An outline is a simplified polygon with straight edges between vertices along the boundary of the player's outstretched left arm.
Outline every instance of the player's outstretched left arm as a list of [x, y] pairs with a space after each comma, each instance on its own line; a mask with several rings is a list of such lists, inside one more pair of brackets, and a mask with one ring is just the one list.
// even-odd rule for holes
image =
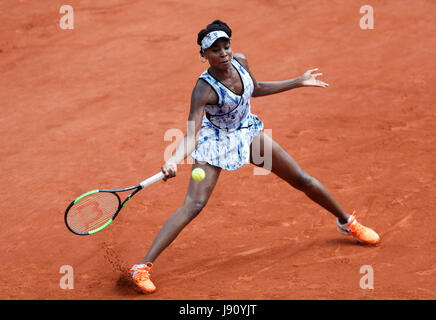
[[324, 82], [317, 79], [323, 73], [317, 73], [318, 67], [307, 71], [297, 78], [280, 81], [257, 81], [252, 74], [249, 68], [247, 60], [244, 55], [238, 53], [233, 56], [250, 72], [254, 85], [254, 90], [252, 96], [255, 97], [264, 96], [286, 91], [297, 88], [304, 87], [320, 87], [324, 88], [328, 87], [328, 84]]

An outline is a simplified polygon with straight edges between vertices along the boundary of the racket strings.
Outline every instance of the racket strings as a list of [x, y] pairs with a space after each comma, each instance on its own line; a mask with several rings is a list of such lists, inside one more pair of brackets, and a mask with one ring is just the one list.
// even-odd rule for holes
[[108, 192], [97, 192], [81, 199], [74, 204], [69, 210], [67, 218], [67, 222], [70, 228], [79, 233], [85, 233], [96, 229], [108, 222], [114, 216], [118, 209], [120, 204], [119, 198], [115, 194]]

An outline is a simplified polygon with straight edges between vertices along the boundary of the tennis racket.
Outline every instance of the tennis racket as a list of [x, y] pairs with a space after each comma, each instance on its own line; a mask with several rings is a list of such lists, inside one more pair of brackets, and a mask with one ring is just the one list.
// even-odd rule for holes
[[[89, 235], [101, 231], [111, 224], [125, 204], [138, 192], [148, 186], [160, 180], [164, 177], [164, 173], [160, 172], [147, 179], [135, 186], [121, 189], [102, 189], [92, 190], [81, 195], [71, 202], [66, 210], [64, 218], [67, 228], [73, 233], [79, 235]], [[133, 190], [122, 202], [118, 193]]]

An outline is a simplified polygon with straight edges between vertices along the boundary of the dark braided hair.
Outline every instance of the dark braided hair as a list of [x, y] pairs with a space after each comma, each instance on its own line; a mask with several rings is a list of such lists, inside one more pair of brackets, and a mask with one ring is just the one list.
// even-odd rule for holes
[[[198, 33], [197, 44], [201, 46], [201, 43], [203, 39], [209, 32], [216, 31], [224, 31], [230, 38], [232, 35], [232, 31], [230, 27], [224, 22], [220, 20], [216, 20], [211, 23], [204, 29], [203, 29]], [[202, 51], [200, 48], [200, 53], [202, 53]]]

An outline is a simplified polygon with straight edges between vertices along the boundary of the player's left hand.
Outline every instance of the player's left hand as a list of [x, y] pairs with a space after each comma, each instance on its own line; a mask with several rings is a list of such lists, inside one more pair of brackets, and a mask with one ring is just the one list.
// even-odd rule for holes
[[314, 73], [319, 70], [317, 68], [306, 71], [301, 77], [300, 75], [301, 86], [321, 87], [328, 87], [328, 84], [322, 81], [316, 79], [316, 77], [321, 76], [322, 76], [322, 73]]

